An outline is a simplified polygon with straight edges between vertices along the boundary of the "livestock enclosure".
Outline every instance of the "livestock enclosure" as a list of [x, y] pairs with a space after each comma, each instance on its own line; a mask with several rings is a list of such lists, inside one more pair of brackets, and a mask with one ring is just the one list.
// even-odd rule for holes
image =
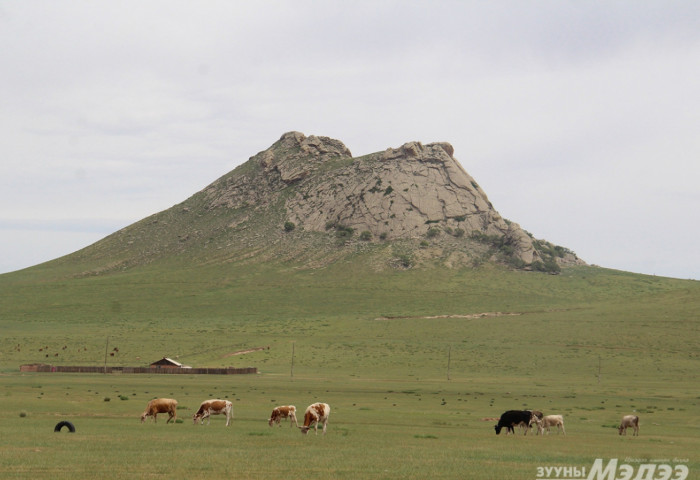
[[257, 367], [252, 367], [236, 368], [232, 367], [224, 368], [162, 368], [142, 367], [98, 366], [81, 366], [49, 365], [42, 364], [38, 365], [24, 365], [20, 366], [20, 372], [62, 373], [91, 373], [114, 374], [176, 374], [195, 375], [199, 374], [204, 375], [231, 375], [258, 374]]

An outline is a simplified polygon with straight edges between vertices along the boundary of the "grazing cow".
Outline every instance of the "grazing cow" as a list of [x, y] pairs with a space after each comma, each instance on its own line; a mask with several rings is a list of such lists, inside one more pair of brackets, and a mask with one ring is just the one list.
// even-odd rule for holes
[[536, 410], [531, 410], [532, 415], [530, 420], [527, 424], [521, 423], [519, 427], [524, 427], [527, 431], [536, 423], [538, 427], [537, 434], [541, 432], [540, 423], [543, 418], [543, 412]]
[[550, 428], [556, 426], [558, 434], [560, 430], [565, 436], [565, 431], [563, 417], [562, 415], [549, 415], [544, 417], [541, 419], [534, 417], [533, 420], [538, 424], [538, 433], [544, 433], [545, 429], [549, 435], [550, 432]]
[[[508, 428], [506, 434], [510, 432], [514, 434], [514, 427], [523, 423], [528, 426], [534, 414], [528, 410], [510, 410], [503, 413], [500, 418], [497, 425], [493, 426], [497, 435], [500, 434], [502, 428], [504, 427]], [[527, 434], [527, 429], [524, 433]]]
[[175, 399], [159, 398], [149, 401], [145, 410], [141, 416], [141, 422], [143, 423], [146, 417], [151, 416], [153, 417], [154, 423], [157, 423], [157, 413], [168, 413], [169, 417], [166, 423], [168, 423], [172, 420], [174, 422], [176, 418], [176, 411], [178, 403]]
[[300, 428], [302, 434], [306, 434], [311, 427], [312, 423], [314, 425], [315, 433], [318, 434], [317, 429], [319, 422], [323, 424], [323, 433], [325, 436], [327, 423], [330, 412], [330, 405], [323, 403], [314, 403], [306, 408], [303, 427], [297, 427]]
[[194, 425], [199, 420], [202, 425], [206, 417], [208, 425], [210, 422], [211, 415], [226, 414], [226, 426], [228, 426], [233, 415], [232, 401], [226, 400], [212, 399], [214, 400], [206, 400], [202, 402], [197, 412], [193, 416]]
[[296, 408], [293, 404], [288, 406], [279, 406], [274, 408], [268, 421], [270, 427], [272, 427], [274, 422], [281, 426], [281, 420], [285, 418], [290, 418], [290, 428], [294, 423], [294, 426], [298, 426], [296, 416]]
[[618, 429], [620, 435], [626, 435], [627, 427], [632, 427], [634, 430], [633, 436], [638, 436], [639, 432], [639, 417], [635, 415], [627, 415], [622, 418], [621, 424]]

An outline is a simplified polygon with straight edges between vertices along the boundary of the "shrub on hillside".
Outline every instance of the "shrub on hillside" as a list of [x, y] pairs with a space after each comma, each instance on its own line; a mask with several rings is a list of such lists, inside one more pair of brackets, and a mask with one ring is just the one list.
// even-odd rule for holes
[[354, 229], [352, 227], [348, 227], [343, 225], [336, 225], [335, 228], [336, 229], [335, 236], [342, 239], [351, 237], [354, 233]]
[[400, 254], [395, 257], [399, 267], [404, 268], [406, 269], [411, 268], [413, 262], [412, 261], [411, 257], [407, 254]]
[[548, 273], [561, 273], [561, 268], [553, 258], [548, 258], [543, 261], [536, 261], [531, 264], [533, 270]]

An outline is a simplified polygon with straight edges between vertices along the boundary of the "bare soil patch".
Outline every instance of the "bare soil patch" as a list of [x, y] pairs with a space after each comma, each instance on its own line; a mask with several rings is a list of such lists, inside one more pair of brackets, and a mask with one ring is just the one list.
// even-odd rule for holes
[[269, 350], [270, 348], [269, 346], [265, 346], [263, 347], [259, 347], [232, 352], [226, 354], [221, 358], [225, 358], [240, 355], [254, 352], [264, 350]]
[[460, 315], [462, 314], [427, 316], [384, 316], [376, 318], [376, 320], [412, 319], [453, 319], [451, 318], [460, 319], [471, 319], [506, 316], [518, 316], [522, 314], [518, 312], [483, 312], [485, 313], [468, 314]]

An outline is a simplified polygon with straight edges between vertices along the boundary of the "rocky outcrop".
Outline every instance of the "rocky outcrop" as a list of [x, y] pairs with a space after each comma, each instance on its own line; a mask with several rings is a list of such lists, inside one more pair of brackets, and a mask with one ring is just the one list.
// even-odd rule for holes
[[266, 173], [276, 172], [285, 184], [292, 184], [305, 178], [322, 164], [330, 160], [346, 158], [351, 158], [351, 153], [342, 142], [326, 137], [320, 137], [314, 136], [306, 137], [300, 132], [290, 132], [283, 135], [273, 147], [261, 153], [256, 160], [260, 163]]
[[364, 241], [419, 240], [422, 246], [429, 237], [431, 246], [436, 246], [441, 233], [460, 240], [466, 245], [478, 243], [519, 268], [535, 267], [548, 261], [561, 264], [581, 261], [571, 251], [560, 249], [567, 255], [555, 258], [549, 252], [554, 250], [532, 237], [517, 224], [506, 220], [494, 209], [486, 194], [455, 158], [453, 146], [446, 142], [429, 143], [409, 142], [397, 148], [353, 158], [349, 149], [341, 141], [321, 136], [306, 136], [298, 131], [285, 134], [269, 148], [250, 158], [248, 162], [215, 182], [203, 191], [207, 210], [225, 208], [231, 216], [229, 228], [245, 229], [251, 219], [264, 217], [278, 223], [276, 229], [294, 229], [298, 232], [357, 232]]
[[287, 132], [269, 148], [250, 158], [247, 163], [208, 186], [204, 191], [211, 208], [224, 207], [236, 209], [245, 206], [264, 207], [275, 201], [280, 191], [286, 187], [300, 182], [329, 162], [352, 158], [350, 151], [342, 142], [327, 137], [307, 136], [298, 132]]
[[286, 204], [291, 220], [312, 231], [326, 231], [329, 225], [342, 225], [360, 232], [370, 232], [373, 237], [392, 240], [409, 237], [417, 238], [425, 236], [431, 228], [460, 229], [468, 234], [477, 231], [483, 234], [505, 237], [517, 256], [525, 263], [532, 263], [537, 257], [530, 237], [516, 224], [506, 222], [493, 207], [485, 194], [474, 180], [453, 157], [453, 147], [448, 143], [434, 143], [423, 145], [418, 142], [409, 142], [398, 148], [391, 148], [382, 153], [371, 155], [354, 162], [332, 176], [320, 179], [301, 188]]
[[518, 268], [556, 273], [562, 265], [584, 264], [569, 250], [532, 237], [517, 224], [504, 219], [494, 208], [485, 193], [455, 158], [452, 145], [442, 142], [425, 144], [414, 142], [356, 158], [341, 141], [321, 136], [307, 136], [298, 132], [288, 132], [272, 145], [183, 202], [126, 227], [78, 253], [85, 258], [102, 259], [101, 268], [88, 271], [85, 275], [100, 274], [147, 264], [166, 258], [176, 258], [180, 262], [210, 263], [282, 261], [317, 268], [349, 257], [363, 262], [370, 268], [410, 268], [415, 265], [437, 264], [452, 268], [495, 262]]
[[409, 142], [399, 147], [354, 159], [343, 142], [326, 137], [306, 136], [298, 132], [288, 132], [268, 149], [251, 158], [246, 172], [224, 177], [205, 190], [212, 208], [224, 206], [235, 209], [246, 205], [259, 209], [280, 201], [283, 192], [286, 219], [305, 231], [324, 232], [339, 226], [367, 234], [365, 238], [388, 240], [423, 237], [436, 229], [461, 233], [467, 238], [474, 232], [489, 238], [501, 238], [515, 256], [528, 265], [539, 259], [531, 237], [516, 224], [503, 219], [473, 178], [466, 172], [455, 158], [452, 145], [442, 142], [423, 145], [419, 142]]

